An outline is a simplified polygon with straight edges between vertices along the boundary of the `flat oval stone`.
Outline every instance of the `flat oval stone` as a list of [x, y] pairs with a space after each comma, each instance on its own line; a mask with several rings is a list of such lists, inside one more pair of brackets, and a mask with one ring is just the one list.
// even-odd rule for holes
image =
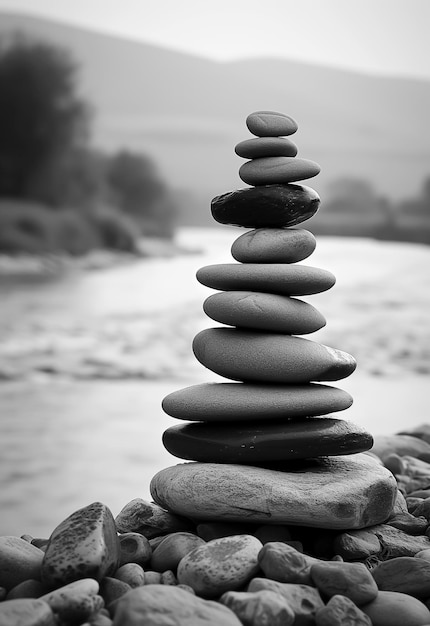
[[311, 255], [314, 251], [316, 246], [316, 240], [313, 234], [304, 229], [282, 228], [259, 228], [245, 233], [236, 239], [232, 244], [231, 251], [232, 256], [238, 261], [244, 263], [295, 263], [305, 259]]
[[214, 294], [205, 300], [203, 307], [205, 313], [214, 320], [223, 324], [234, 326], [264, 330], [290, 334], [305, 334], [314, 332], [325, 326], [326, 321], [323, 315], [311, 305], [300, 300], [281, 295], [246, 291], [227, 291]]
[[177, 457], [188, 460], [218, 463], [239, 463], [250, 464], [274, 461], [284, 461], [334, 455], [343, 455], [352, 454], [370, 449], [373, 443], [372, 436], [362, 428], [348, 421], [327, 417], [308, 417], [304, 418], [291, 418], [280, 421], [272, 421], [254, 422], [249, 425], [245, 422], [211, 423], [192, 423], [182, 424], [168, 428], [163, 435], [163, 444], [170, 453]]
[[239, 142], [235, 147], [235, 151], [237, 155], [243, 158], [251, 159], [272, 156], [282, 156], [295, 157], [298, 151], [297, 146], [290, 139], [278, 137], [259, 137]]
[[249, 131], [253, 134], [260, 137], [287, 136], [297, 132], [298, 126], [295, 120], [289, 116], [279, 112], [262, 110], [254, 112], [248, 115], [246, 119], [246, 124]]
[[211, 206], [212, 217], [219, 223], [250, 228], [273, 227], [287, 227], [299, 224], [313, 216], [318, 210], [320, 203], [320, 198], [316, 191], [304, 185], [296, 184], [278, 184], [244, 188], [222, 194], [212, 199]]
[[164, 398], [162, 405], [165, 412], [175, 418], [193, 421], [211, 421], [215, 422], [232, 420], [239, 421], [282, 419], [293, 417], [323, 415], [349, 408], [354, 400], [346, 391], [330, 386], [318, 384], [296, 385], [271, 385], [236, 383], [203, 383], [175, 391]]
[[245, 264], [233, 263], [231, 264], [216, 264], [203, 267], [198, 270], [196, 276], [198, 281], [208, 287], [219, 290], [230, 291], [250, 291], [280, 294], [292, 296], [310, 295], [327, 291], [337, 282], [335, 276], [329, 271], [309, 266], [289, 264], [257, 264], [249, 263]]
[[346, 378], [356, 369], [356, 362], [352, 355], [303, 338], [277, 334], [270, 334], [227, 328], [204, 329], [194, 338], [193, 349], [195, 356], [205, 367], [226, 378], [243, 381], [254, 381], [266, 383], [307, 383], [313, 381], [331, 381]]
[[150, 487], [152, 497], [159, 505], [173, 512], [201, 520], [301, 525], [311, 527], [335, 529], [361, 528], [378, 524], [386, 520], [392, 509], [398, 486], [393, 475], [367, 453], [348, 456], [330, 457], [313, 461], [305, 468], [279, 470], [235, 464], [207, 463], [185, 463], [163, 469], [153, 477]]
[[306, 159], [291, 157], [284, 157], [266, 157], [255, 159], [248, 161], [241, 166], [239, 170], [239, 176], [246, 184], [257, 186], [261, 185], [284, 184], [290, 183], [311, 178], [317, 175], [320, 171], [320, 167], [316, 162]]

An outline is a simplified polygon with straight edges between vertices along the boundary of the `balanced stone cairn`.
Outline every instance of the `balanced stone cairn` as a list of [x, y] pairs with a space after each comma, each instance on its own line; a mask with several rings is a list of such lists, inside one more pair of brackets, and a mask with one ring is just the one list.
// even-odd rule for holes
[[205, 313], [223, 326], [203, 331], [193, 341], [198, 360], [218, 374], [236, 382], [219, 382], [196, 385], [171, 394], [164, 401], [165, 412], [188, 423], [168, 429], [163, 436], [167, 450], [190, 462], [162, 470], [151, 480], [153, 503], [137, 498], [126, 504], [115, 518], [105, 504], [96, 501], [72, 513], [54, 529], [49, 538], [25, 536], [0, 536], [0, 626], [324, 626], [430, 626], [430, 425], [397, 435], [377, 437], [371, 453], [372, 437], [359, 427], [329, 415], [348, 408], [353, 400], [346, 392], [321, 382], [340, 380], [353, 372], [356, 363], [350, 355], [297, 336], [314, 332], [325, 324], [322, 314], [297, 297], [325, 291], [335, 283], [328, 271], [297, 264], [312, 254], [316, 241], [309, 231], [291, 228], [312, 216], [318, 208], [319, 196], [311, 189], [293, 182], [317, 175], [319, 166], [296, 156], [297, 148], [286, 136], [296, 132], [297, 124], [285, 114], [261, 111], [247, 117], [248, 129], [257, 137], [237, 144], [236, 154], [250, 160], [240, 168], [240, 177], [252, 186], [216, 197], [211, 208], [216, 221], [252, 228], [233, 243], [232, 254], [238, 263], [205, 267], [198, 271], [198, 280], [219, 291], [204, 302]]
[[205, 366], [221, 376], [234, 381], [195, 385], [167, 395], [162, 406], [168, 414], [187, 423], [168, 428], [162, 437], [165, 448], [175, 456], [195, 462], [165, 468], [152, 479], [151, 490], [154, 501], [171, 512], [207, 522], [249, 522], [337, 529], [358, 529], [385, 521], [393, 506], [396, 488], [392, 475], [371, 456], [361, 453], [372, 448], [373, 437], [360, 427], [330, 414], [349, 408], [353, 400], [347, 392], [318, 382], [335, 381], [349, 376], [357, 365], [352, 355], [297, 336], [315, 332], [326, 324], [323, 315], [308, 303], [296, 298], [325, 291], [333, 286], [336, 278], [328, 271], [297, 263], [312, 255], [317, 242], [308, 230], [291, 228], [313, 216], [321, 203], [315, 190], [295, 182], [316, 176], [320, 169], [316, 162], [296, 157], [297, 147], [287, 136], [297, 131], [297, 124], [290, 116], [262, 110], [249, 115], [245, 124], [255, 137], [238, 143], [235, 150], [238, 156], [250, 159], [239, 168], [241, 180], [253, 186], [222, 194], [212, 200], [212, 215], [219, 223], [252, 228], [234, 241], [231, 251], [236, 263], [205, 266], [196, 273], [200, 283], [219, 291], [204, 302], [204, 312], [215, 321], [229, 326], [205, 329], [194, 338], [194, 355]]

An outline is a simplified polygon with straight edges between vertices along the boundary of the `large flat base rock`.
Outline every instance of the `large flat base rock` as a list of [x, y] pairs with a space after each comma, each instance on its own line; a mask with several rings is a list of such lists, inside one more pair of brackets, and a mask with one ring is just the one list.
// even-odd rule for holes
[[150, 488], [152, 497], [156, 503], [172, 512], [198, 520], [300, 525], [311, 527], [337, 529], [351, 529], [368, 527], [385, 521], [392, 510], [397, 491], [397, 485], [393, 475], [368, 454], [359, 454], [351, 456], [327, 457], [305, 465], [292, 466], [284, 465], [276, 468], [196, 462], [181, 464], [163, 469], [153, 477]]

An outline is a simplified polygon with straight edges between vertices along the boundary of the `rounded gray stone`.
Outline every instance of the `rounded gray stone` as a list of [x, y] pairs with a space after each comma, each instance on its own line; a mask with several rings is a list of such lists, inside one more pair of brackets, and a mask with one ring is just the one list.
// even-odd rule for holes
[[236, 263], [229, 264], [216, 264], [202, 267], [197, 272], [196, 276], [198, 281], [208, 287], [219, 290], [228, 291], [247, 291], [271, 293], [294, 296], [310, 295], [326, 291], [332, 287], [336, 281], [335, 277], [331, 272], [318, 268], [303, 265], [266, 263], [267, 264], [249, 263], [244, 264]]
[[349, 354], [306, 339], [287, 335], [247, 331], [230, 328], [213, 328], [203, 330], [194, 338], [193, 349], [195, 356], [203, 365], [221, 376], [234, 380], [250, 382], [293, 384], [315, 381], [330, 381], [344, 379], [356, 369], [356, 360]]
[[192, 421], [236, 421], [265, 420], [321, 415], [344, 410], [350, 407], [353, 401], [352, 397], [345, 391], [335, 387], [319, 384], [295, 385], [269, 385], [225, 382], [227, 383], [204, 383], [192, 386], [173, 392], [164, 398], [162, 405], [165, 412], [175, 418]]
[[203, 307], [205, 313], [214, 320], [223, 324], [239, 327], [271, 331], [296, 335], [312, 333], [325, 326], [326, 321], [323, 315], [311, 305], [300, 300], [276, 294], [244, 291], [226, 291], [214, 294], [205, 300]]
[[263, 185], [286, 184], [308, 179], [317, 175], [320, 171], [320, 167], [316, 162], [306, 159], [294, 157], [262, 157], [264, 158], [253, 159], [243, 164], [239, 170], [239, 176], [246, 184], [257, 186]]
[[236, 239], [233, 243], [231, 249], [232, 256], [238, 261], [242, 263], [295, 263], [303, 260], [307, 258], [314, 252], [316, 245], [316, 240], [313, 234], [304, 229], [284, 228], [259, 228], [245, 233]]
[[235, 147], [235, 151], [238, 156], [249, 159], [271, 156], [285, 156], [294, 157], [297, 153], [297, 146], [290, 139], [278, 137], [261, 137], [240, 141]]
[[295, 133], [298, 128], [296, 121], [291, 117], [282, 113], [274, 111], [261, 110], [249, 114], [246, 119], [246, 124], [249, 131], [253, 134], [260, 137], [287, 136]]

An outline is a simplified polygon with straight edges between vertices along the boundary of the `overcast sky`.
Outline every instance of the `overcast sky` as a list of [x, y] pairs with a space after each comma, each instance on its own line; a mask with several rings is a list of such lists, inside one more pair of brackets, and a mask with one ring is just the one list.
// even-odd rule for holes
[[430, 78], [430, 0], [0, 0], [0, 10], [20, 11], [52, 18], [189, 52], [219, 60], [227, 60], [259, 55], [285, 57], [354, 69], [367, 72]]

